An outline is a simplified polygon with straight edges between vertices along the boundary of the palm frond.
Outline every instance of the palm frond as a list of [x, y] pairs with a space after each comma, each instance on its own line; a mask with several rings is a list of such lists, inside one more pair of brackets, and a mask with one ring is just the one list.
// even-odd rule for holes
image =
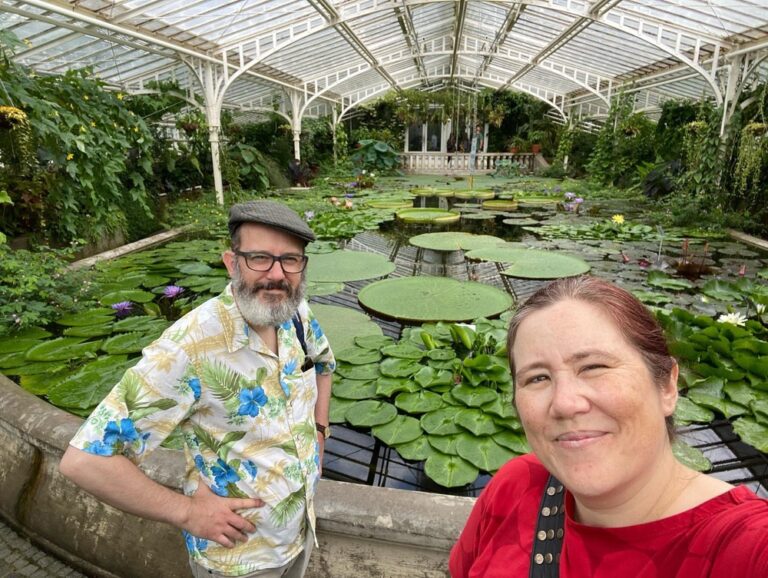
[[221, 444], [207, 432], [198, 426], [194, 424], [193, 429], [196, 437], [199, 444], [205, 446], [214, 453], [218, 455], [218, 451]]
[[270, 515], [270, 518], [273, 524], [278, 527], [285, 527], [292, 518], [303, 509], [304, 503], [304, 489], [300, 488], [279, 502], [273, 509]]
[[243, 376], [222, 362], [211, 361], [202, 362], [201, 375], [205, 384], [213, 391], [214, 395], [225, 403], [229, 400], [238, 396], [246, 381]]

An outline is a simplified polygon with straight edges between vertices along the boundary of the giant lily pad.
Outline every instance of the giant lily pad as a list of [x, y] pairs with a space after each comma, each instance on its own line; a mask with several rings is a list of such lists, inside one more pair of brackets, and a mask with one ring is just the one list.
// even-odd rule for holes
[[25, 356], [28, 361], [56, 361], [76, 359], [95, 353], [101, 345], [101, 341], [89, 342], [83, 343], [83, 338], [61, 337], [53, 340], [45, 341], [27, 351]]
[[580, 275], [586, 273], [590, 270], [590, 266], [585, 260], [551, 251], [511, 248], [503, 247], [482, 248], [468, 253], [467, 258], [512, 264], [502, 273], [509, 276], [532, 279], [553, 279]]
[[458, 456], [449, 456], [433, 450], [432, 454], [426, 459], [424, 470], [428, 477], [440, 485], [447, 487], [456, 487], [463, 486], [472, 482], [478, 477], [478, 469], [462, 458]]
[[456, 423], [456, 416], [459, 410], [453, 407], [436, 410], [422, 415], [420, 420], [421, 426], [427, 433], [438, 436], [444, 436], [459, 433], [463, 431]]
[[399, 219], [409, 223], [424, 223], [445, 224], [457, 222], [461, 217], [459, 213], [444, 210], [428, 208], [406, 208], [397, 212], [396, 215]]
[[371, 279], [387, 275], [395, 270], [395, 264], [390, 261], [382, 254], [346, 250], [314, 255], [310, 258], [307, 273], [307, 279], [312, 282], [344, 282]]
[[372, 427], [388, 423], [395, 419], [397, 415], [397, 409], [392, 404], [382, 401], [372, 400], [358, 401], [349, 408], [346, 413], [346, 421], [350, 424], [356, 427]]
[[495, 442], [493, 438], [485, 436], [481, 437], [459, 436], [456, 447], [457, 451], [460, 456], [479, 469], [488, 472], [495, 472], [510, 459], [516, 456], [516, 453]]
[[362, 289], [358, 296], [360, 303], [366, 308], [383, 316], [411, 322], [448, 321], [468, 321], [481, 317], [492, 317], [504, 312], [512, 305], [512, 299], [508, 294], [493, 287], [474, 282], [461, 282], [450, 278], [421, 276], [391, 279], [375, 282]]
[[418, 420], [412, 417], [399, 415], [391, 421], [385, 424], [372, 428], [372, 434], [383, 442], [389, 446], [411, 442], [422, 435], [422, 431]]
[[479, 199], [481, 200], [492, 199], [495, 197], [495, 193], [492, 191], [466, 190], [460, 190], [455, 193], [455, 198], [460, 199]]
[[504, 242], [500, 238], [488, 235], [474, 235], [469, 233], [457, 232], [439, 232], [437, 233], [428, 233], [415, 236], [409, 240], [410, 244], [419, 247], [436, 251], [446, 251], [471, 250], [486, 246], [494, 246]]
[[132, 289], [134, 290], [128, 290], [116, 291], [106, 294], [101, 297], [100, 302], [105, 305], [112, 305], [121, 302], [130, 301], [138, 303], [147, 303], [153, 300], [155, 297], [152, 293], [140, 290]]
[[375, 381], [345, 379], [333, 384], [333, 394], [335, 398], [354, 400], [371, 399], [377, 397], [376, 385]]
[[328, 339], [333, 350], [343, 350], [353, 346], [356, 338], [361, 338], [365, 336], [372, 336], [383, 338], [381, 328], [366, 315], [350, 308], [312, 303], [311, 308]]
[[413, 202], [408, 200], [400, 200], [395, 199], [391, 200], [380, 200], [366, 201], [366, 203], [369, 207], [379, 209], [397, 209], [410, 208], [413, 206]]
[[491, 416], [478, 409], [464, 409], [458, 411], [456, 415], [456, 423], [468, 430], [476, 436], [488, 435], [492, 435], [500, 431], [500, 426], [498, 426]]
[[346, 420], [346, 411], [357, 402], [353, 399], [342, 399], [332, 395], [330, 402], [329, 415], [329, 421], [332, 423], [344, 423]]
[[487, 200], [482, 203], [483, 208], [488, 209], [506, 211], [512, 211], [516, 210], [518, 206], [518, 201], [511, 199], [494, 199], [492, 200]]
[[443, 406], [443, 401], [440, 395], [429, 391], [420, 391], [413, 393], [400, 393], [395, 399], [395, 405], [402, 410], [412, 414], [421, 414], [436, 410]]
[[432, 452], [426, 436], [422, 436], [410, 442], [394, 446], [397, 451], [404, 460], [419, 461], [425, 460]]
[[503, 430], [493, 435], [493, 438], [496, 443], [516, 453], [521, 454], [529, 453], [531, 449], [527, 442], [526, 438], [522, 435], [508, 430]]

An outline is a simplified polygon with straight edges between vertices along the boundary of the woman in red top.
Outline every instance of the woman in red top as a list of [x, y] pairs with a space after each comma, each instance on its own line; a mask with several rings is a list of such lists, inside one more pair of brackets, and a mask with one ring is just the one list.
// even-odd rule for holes
[[[648, 578], [768, 578], [768, 503], [743, 487], [737, 487], [686, 468], [675, 459], [671, 450], [672, 418], [677, 398], [678, 365], [669, 353], [663, 332], [651, 313], [634, 296], [596, 277], [561, 279], [536, 292], [518, 311], [510, 324], [508, 348], [515, 385], [515, 402], [533, 454], [511, 460], [495, 475], [478, 500], [449, 560], [453, 578], [527, 577], [531, 568], [541, 576], [558, 576], [593, 578], [637, 577]], [[541, 507], [547, 488], [551, 496], [564, 495], [564, 509]], [[564, 534], [560, 554], [536, 554], [532, 562], [532, 553], [555, 543]], [[543, 519], [552, 530], [540, 530], [540, 509], [550, 515]], [[547, 486], [550, 473], [560, 481]]]

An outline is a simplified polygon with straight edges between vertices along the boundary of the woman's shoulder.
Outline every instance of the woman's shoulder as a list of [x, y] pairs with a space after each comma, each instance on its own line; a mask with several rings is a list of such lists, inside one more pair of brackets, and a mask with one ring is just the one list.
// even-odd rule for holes
[[515, 490], [526, 491], [533, 489], [539, 493], [549, 477], [549, 473], [534, 454], [527, 454], [509, 460], [505, 465], [501, 467], [488, 484], [487, 491], [492, 494], [502, 492], [506, 495]]

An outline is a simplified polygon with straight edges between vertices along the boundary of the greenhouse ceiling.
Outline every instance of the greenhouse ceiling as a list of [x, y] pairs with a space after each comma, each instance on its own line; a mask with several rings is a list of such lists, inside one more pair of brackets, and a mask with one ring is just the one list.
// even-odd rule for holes
[[23, 41], [14, 58], [43, 73], [60, 73], [73, 68], [92, 67], [93, 73], [120, 90], [141, 91], [153, 86], [149, 81], [174, 80], [192, 96], [199, 93], [210, 109], [230, 108], [245, 111], [279, 110], [293, 119], [332, 112], [337, 116], [393, 89], [434, 90], [445, 87], [472, 92], [487, 87], [525, 92], [548, 103], [561, 120], [604, 117], [611, 96], [623, 90], [636, 93], [635, 108], [654, 112], [668, 98], [707, 98], [728, 107], [742, 90], [768, 76], [768, 0], [335, 0], [79, 0], [72, 2], [45, 0], [0, 0], [0, 31], [10, 32]]

